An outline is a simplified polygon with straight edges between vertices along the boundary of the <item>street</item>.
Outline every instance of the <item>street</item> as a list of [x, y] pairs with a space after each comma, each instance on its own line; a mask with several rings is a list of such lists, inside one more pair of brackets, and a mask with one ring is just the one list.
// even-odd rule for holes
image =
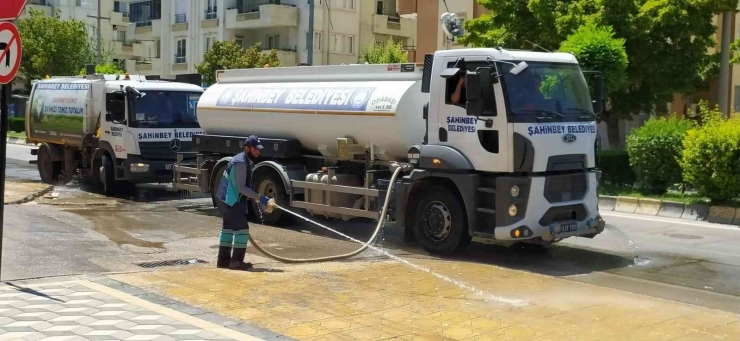
[[[548, 248], [521, 245], [475, 242], [462, 254], [449, 260], [430, 257], [416, 245], [403, 243], [401, 231], [393, 226], [386, 227], [375, 246], [412, 263], [426, 264], [430, 269], [452, 262], [549, 276], [577, 282], [740, 314], [740, 228], [692, 221], [613, 213], [604, 213], [607, 224], [606, 231], [593, 239], [568, 239]], [[73, 182], [29, 203], [5, 206], [2, 270], [2, 281], [69, 275], [134, 272], [150, 271], [144, 263], [172, 260], [200, 260], [208, 263], [195, 266], [211, 272], [215, 267], [220, 219], [208, 198], [191, 198], [160, 185], [141, 186], [116, 198], [106, 198]], [[251, 224], [251, 236], [269, 250], [282, 256], [301, 258], [320, 257], [350, 252], [360, 246], [316, 226], [301, 223], [281, 228]], [[7, 178], [12, 179], [39, 180], [34, 165], [28, 165], [30, 147], [8, 144]], [[361, 240], [369, 238], [375, 223], [371, 221], [355, 223], [317, 220]], [[292, 268], [265, 257], [250, 246], [247, 257], [259, 268], [268, 272]], [[387, 257], [376, 251], [369, 250], [351, 260], [334, 264], [372, 264]], [[475, 280], [479, 275], [458, 270], [454, 278], [462, 283]], [[312, 269], [326, 269], [331, 263], [315, 265]]]

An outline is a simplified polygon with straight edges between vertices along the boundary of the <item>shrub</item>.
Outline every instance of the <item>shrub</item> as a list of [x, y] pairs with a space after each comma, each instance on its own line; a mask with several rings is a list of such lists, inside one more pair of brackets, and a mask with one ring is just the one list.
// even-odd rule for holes
[[682, 170], [678, 161], [681, 156], [682, 148], [682, 142], [688, 131], [696, 125], [692, 122], [674, 117], [669, 118], [651, 119], [642, 127], [632, 130], [627, 139], [627, 148], [630, 163], [638, 178], [649, 192], [657, 194], [664, 194], [671, 185], [682, 181]]
[[737, 197], [740, 193], [740, 118], [732, 118], [728, 120], [722, 120], [718, 109], [710, 109], [706, 103], [701, 103], [701, 109], [703, 125], [689, 131], [683, 142], [683, 149], [681, 163], [684, 179], [694, 187], [700, 195], [710, 198], [713, 203], [723, 203]]
[[629, 157], [627, 151], [621, 150], [606, 150], [601, 152], [599, 163], [599, 167], [602, 171], [602, 183], [623, 187], [632, 186], [636, 179], [636, 175], [630, 166], [629, 161]]
[[20, 132], [24, 132], [25, 130], [25, 118], [19, 117], [12, 117], [10, 118], [9, 119], [8, 129], [9, 131]]

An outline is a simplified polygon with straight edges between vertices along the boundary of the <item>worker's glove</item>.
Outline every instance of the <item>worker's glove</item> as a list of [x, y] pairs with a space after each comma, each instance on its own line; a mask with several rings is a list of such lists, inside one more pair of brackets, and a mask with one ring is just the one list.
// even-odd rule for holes
[[263, 206], [267, 206], [268, 203], [270, 199], [269, 197], [262, 195], [259, 200], [260, 200], [260, 204]]

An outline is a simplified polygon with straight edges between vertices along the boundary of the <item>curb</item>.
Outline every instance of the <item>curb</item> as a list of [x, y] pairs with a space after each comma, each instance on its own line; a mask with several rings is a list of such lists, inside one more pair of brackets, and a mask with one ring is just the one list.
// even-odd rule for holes
[[25, 203], [32, 201], [37, 198], [42, 196], [52, 191], [54, 187], [53, 185], [50, 185], [45, 188], [29, 195], [28, 195], [21, 199], [5, 203], [7, 205], [13, 205]]
[[678, 202], [666, 201], [655, 199], [607, 196], [599, 195], [599, 211], [612, 211], [624, 213], [630, 213], [642, 215], [666, 217], [671, 218], [679, 218], [685, 220], [702, 221], [721, 224], [740, 226], [740, 208], [721, 206], [715, 206], [696, 204], [687, 204]]
[[27, 143], [27, 138], [19, 138], [11, 137], [7, 137], [6, 139], [6, 143], [12, 144], [23, 145], [33, 145], [35, 144]]

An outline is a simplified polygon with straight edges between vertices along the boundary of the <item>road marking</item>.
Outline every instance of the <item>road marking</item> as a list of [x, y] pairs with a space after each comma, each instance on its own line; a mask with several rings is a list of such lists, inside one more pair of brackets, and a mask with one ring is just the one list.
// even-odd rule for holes
[[644, 217], [636, 215], [632, 215], [600, 212], [600, 214], [605, 217], [616, 217], [621, 218], [641, 220], [661, 223], [682, 225], [709, 228], [727, 230], [736, 231], [740, 232], [740, 227], [734, 227], [726, 225], [704, 222], [694, 222], [684, 221], [667, 218], [656, 218]]

